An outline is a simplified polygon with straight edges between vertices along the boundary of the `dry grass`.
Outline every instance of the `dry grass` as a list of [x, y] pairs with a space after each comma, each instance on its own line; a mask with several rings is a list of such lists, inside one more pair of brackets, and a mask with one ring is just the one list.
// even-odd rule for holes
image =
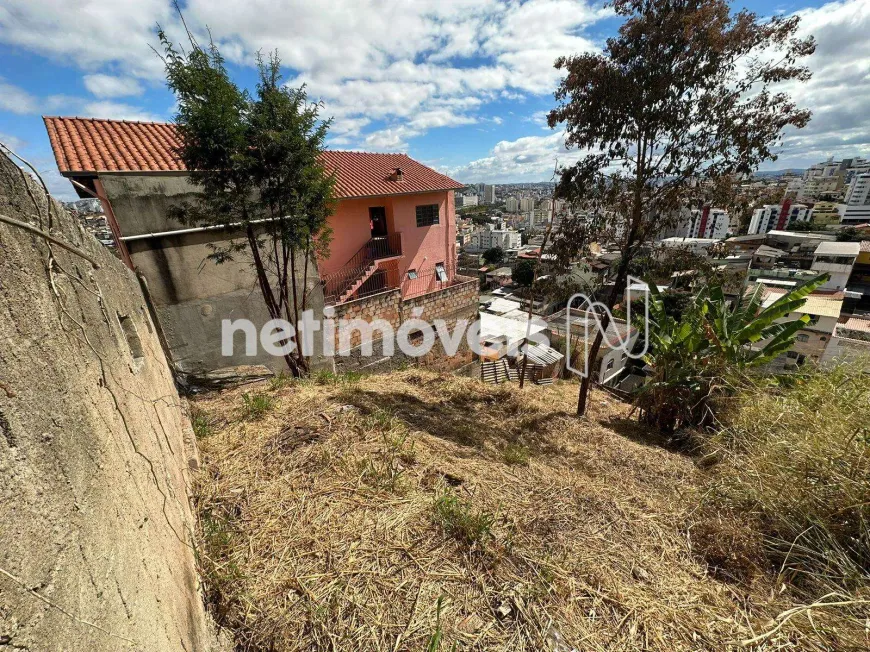
[[[760, 575], [750, 586], [736, 586], [714, 578], [693, 553], [687, 525], [698, 502], [699, 472], [688, 457], [666, 450], [628, 418], [628, 407], [601, 393], [593, 393], [589, 419], [573, 418], [577, 384], [558, 383], [547, 387], [486, 386], [473, 379], [413, 370], [389, 375], [263, 386], [275, 403], [255, 421], [245, 417], [240, 389], [198, 398], [197, 407], [206, 413], [214, 433], [200, 442], [204, 464], [197, 488], [197, 507], [204, 525], [199, 559], [208, 595], [220, 623], [233, 631], [238, 649], [311, 650], [530, 650], [720, 650], [765, 631], [772, 617], [793, 605]], [[817, 645], [794, 624], [805, 617], [796, 614], [757, 649], [809, 649]]]

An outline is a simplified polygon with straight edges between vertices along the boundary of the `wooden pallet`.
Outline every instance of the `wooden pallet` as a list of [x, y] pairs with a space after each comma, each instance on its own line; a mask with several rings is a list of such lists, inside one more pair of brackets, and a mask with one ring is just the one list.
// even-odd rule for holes
[[481, 363], [481, 381], [491, 384], [499, 384], [503, 382], [514, 381], [518, 381], [518, 371], [509, 367], [507, 359], [502, 359], [495, 361], [485, 361]]

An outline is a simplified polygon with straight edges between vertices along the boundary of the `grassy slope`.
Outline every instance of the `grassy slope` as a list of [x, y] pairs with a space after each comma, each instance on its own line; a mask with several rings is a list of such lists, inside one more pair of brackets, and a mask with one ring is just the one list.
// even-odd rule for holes
[[[756, 636], [789, 602], [762, 575], [741, 586], [715, 579], [693, 553], [690, 523], [698, 504], [700, 475], [690, 458], [664, 449], [628, 419], [628, 408], [595, 391], [588, 421], [572, 417], [577, 385], [562, 383], [547, 387], [486, 386], [474, 380], [414, 370], [352, 381], [253, 386], [197, 399], [196, 410], [204, 467], [196, 493], [203, 529], [200, 559], [209, 594], [221, 622], [234, 630], [240, 649], [424, 650], [437, 632], [445, 649], [513, 650], [578, 649], [721, 650], [728, 641]], [[813, 645], [789, 623], [765, 645], [791, 644], [808, 648]]]

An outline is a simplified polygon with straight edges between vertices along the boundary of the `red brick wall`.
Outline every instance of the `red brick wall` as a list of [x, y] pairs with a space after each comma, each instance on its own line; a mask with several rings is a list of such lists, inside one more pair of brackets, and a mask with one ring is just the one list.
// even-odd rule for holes
[[[477, 279], [468, 279], [442, 290], [436, 291], [403, 301], [399, 290], [394, 290], [373, 296], [339, 305], [334, 308], [335, 332], [335, 351], [339, 351], [339, 335], [341, 322], [356, 319], [368, 321], [382, 319], [389, 322], [395, 332], [403, 322], [412, 318], [414, 309], [423, 309], [419, 318], [428, 322], [438, 319], [443, 319], [452, 332], [457, 319], [465, 319], [472, 323], [477, 317], [478, 312], [479, 286]], [[471, 361], [471, 352], [466, 345], [462, 346], [458, 355], [454, 358], [447, 359], [437, 343], [432, 352], [416, 360], [421, 364], [446, 368], [454, 368]], [[359, 332], [353, 332], [350, 342], [352, 347], [358, 347], [361, 339]], [[396, 360], [405, 360], [397, 345], [396, 350]]]

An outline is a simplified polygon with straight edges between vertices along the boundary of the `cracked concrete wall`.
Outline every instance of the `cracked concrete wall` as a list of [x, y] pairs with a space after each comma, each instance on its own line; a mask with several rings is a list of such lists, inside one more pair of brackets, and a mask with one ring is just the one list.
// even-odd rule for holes
[[[50, 234], [80, 249], [99, 262], [99, 270], [82, 258], [22, 229], [0, 222], [0, 650], [175, 651], [208, 651], [216, 648], [198, 589], [192, 545], [194, 522], [189, 502], [188, 475], [196, 459], [195, 442], [135, 276], [54, 202]], [[19, 169], [0, 154], [0, 215], [48, 228], [48, 204], [38, 184], [25, 184]]]

